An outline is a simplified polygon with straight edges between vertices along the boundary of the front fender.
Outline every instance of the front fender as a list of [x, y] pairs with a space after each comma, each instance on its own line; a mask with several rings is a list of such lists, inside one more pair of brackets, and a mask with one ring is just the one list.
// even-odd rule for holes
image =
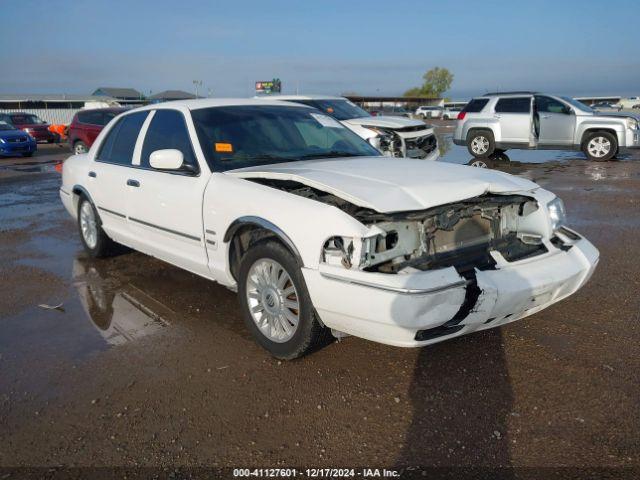
[[272, 231], [285, 243], [298, 258], [300, 265], [306, 268], [318, 269], [322, 248], [326, 240], [332, 236], [361, 237], [366, 235], [368, 228], [338, 208], [248, 180], [222, 173], [213, 174], [205, 192], [203, 212], [204, 229], [208, 232], [214, 232], [219, 241], [216, 248], [208, 251], [211, 271], [223, 284], [235, 283], [229, 267], [229, 241], [242, 225], [254, 224]]
[[625, 145], [625, 137], [626, 125], [624, 119], [620, 120], [610, 118], [600, 118], [594, 117], [579, 122], [576, 129], [576, 136], [573, 142], [577, 145], [581, 145], [585, 134], [592, 130], [607, 130], [615, 133], [618, 140], [619, 145]]
[[245, 216], [234, 220], [225, 233], [223, 239], [224, 243], [229, 243], [237, 232], [242, 228], [248, 226], [258, 227], [269, 231], [275, 234], [291, 251], [300, 265], [303, 266], [303, 260], [295, 244], [284, 231], [271, 222], [261, 217], [255, 216]]

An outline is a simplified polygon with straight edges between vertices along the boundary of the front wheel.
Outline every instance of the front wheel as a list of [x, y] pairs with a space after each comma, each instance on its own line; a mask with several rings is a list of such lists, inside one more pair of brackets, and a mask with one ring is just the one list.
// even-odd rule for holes
[[93, 258], [99, 258], [108, 256], [115, 252], [117, 244], [109, 238], [102, 228], [102, 224], [94, 206], [86, 197], [82, 196], [78, 203], [78, 212], [77, 217], [80, 236], [84, 247], [89, 256]]
[[317, 318], [298, 263], [291, 253], [277, 241], [265, 241], [251, 246], [241, 260], [238, 278], [238, 294], [244, 321], [258, 343], [275, 357], [287, 360], [298, 358], [326, 344], [331, 339], [329, 330], [322, 326]]
[[589, 160], [598, 161], [606, 161], [614, 157], [618, 149], [618, 145], [616, 136], [608, 132], [594, 132], [588, 135], [587, 135], [582, 144], [582, 150]]
[[470, 154], [477, 158], [485, 158], [490, 156], [495, 151], [495, 142], [491, 133], [484, 131], [476, 131], [470, 133], [467, 138], [467, 146]]

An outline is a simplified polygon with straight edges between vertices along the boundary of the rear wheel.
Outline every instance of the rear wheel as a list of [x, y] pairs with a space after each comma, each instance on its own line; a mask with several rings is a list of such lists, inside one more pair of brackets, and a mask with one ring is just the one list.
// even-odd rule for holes
[[94, 206], [86, 197], [81, 196], [78, 205], [78, 212], [77, 216], [78, 224], [81, 240], [86, 252], [93, 258], [99, 258], [108, 256], [114, 253], [117, 248], [117, 244], [108, 237], [102, 228], [102, 224]]
[[88, 153], [89, 149], [85, 143], [81, 141], [78, 141], [74, 143], [73, 150], [74, 154], [78, 155]]
[[618, 145], [616, 136], [608, 132], [593, 132], [586, 136], [582, 144], [582, 150], [589, 160], [598, 161], [606, 161], [614, 157], [618, 149]]
[[495, 143], [492, 133], [484, 130], [477, 130], [469, 133], [467, 140], [467, 146], [470, 154], [477, 158], [485, 158], [490, 156], [495, 151]]
[[277, 241], [265, 241], [257, 244], [250, 248], [241, 260], [238, 278], [238, 294], [245, 323], [259, 344], [277, 358], [288, 360], [300, 357], [328, 343], [331, 337], [329, 330], [322, 326], [317, 318], [298, 263], [291, 253]]

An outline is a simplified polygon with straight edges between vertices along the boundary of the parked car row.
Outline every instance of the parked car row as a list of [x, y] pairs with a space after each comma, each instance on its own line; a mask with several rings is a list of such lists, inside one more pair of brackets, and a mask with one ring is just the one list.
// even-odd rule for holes
[[237, 291], [244, 323], [258, 343], [278, 358], [293, 359], [323, 346], [332, 338], [348, 334], [391, 345], [409, 347], [422, 346], [519, 320], [572, 295], [588, 281], [598, 262], [599, 252], [589, 241], [568, 226], [562, 200], [530, 181], [490, 170], [410, 158], [388, 158], [373, 139], [386, 135], [422, 133], [427, 128], [407, 119], [366, 116], [343, 98], [315, 98], [194, 100], [152, 105], [119, 114], [99, 133], [88, 153], [75, 155], [64, 162], [60, 192], [62, 203], [77, 223], [81, 241], [90, 257], [108, 256], [118, 243], [161, 259]]

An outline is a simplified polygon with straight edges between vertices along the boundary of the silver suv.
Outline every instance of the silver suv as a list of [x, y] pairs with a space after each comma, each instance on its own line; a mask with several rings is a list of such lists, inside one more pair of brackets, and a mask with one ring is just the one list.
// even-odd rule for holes
[[607, 161], [623, 150], [630, 148], [640, 148], [640, 134], [638, 118], [627, 114], [596, 112], [589, 107], [571, 98], [530, 92], [509, 92], [505, 93], [491, 93], [471, 100], [459, 115], [454, 135], [454, 144], [465, 145], [474, 157], [485, 157], [511, 149], [547, 149], [582, 150], [589, 159], [597, 161]]

